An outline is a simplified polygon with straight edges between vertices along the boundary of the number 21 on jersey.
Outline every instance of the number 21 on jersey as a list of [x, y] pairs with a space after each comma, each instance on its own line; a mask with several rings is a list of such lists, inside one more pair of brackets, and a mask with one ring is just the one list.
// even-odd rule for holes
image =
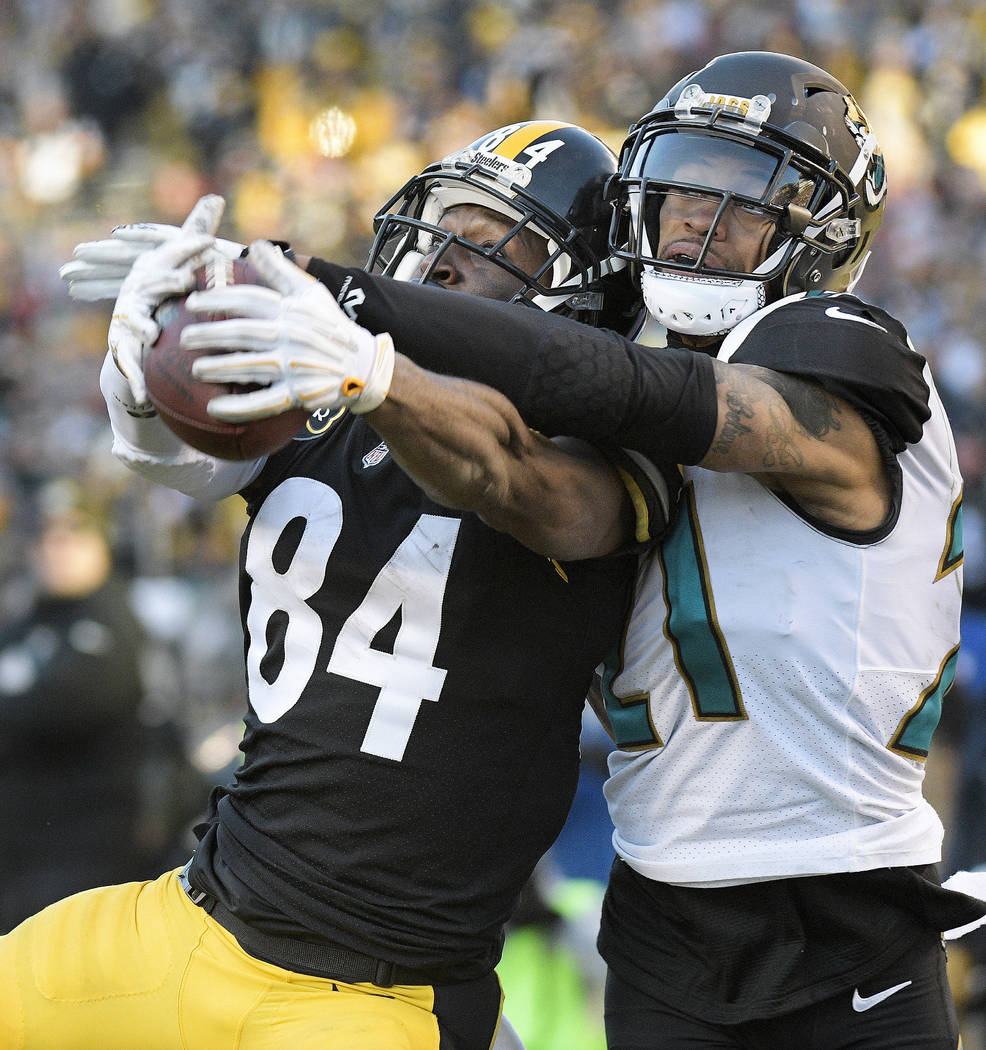
[[[340, 629], [325, 671], [380, 688], [361, 747], [362, 752], [401, 761], [422, 701], [438, 702], [447, 672], [433, 663], [439, 639], [445, 590], [460, 523], [459, 519], [423, 514], [377, 575], [359, 606], [351, 614]], [[343, 510], [339, 496], [330, 486], [310, 478], [288, 478], [267, 497], [252, 524], [244, 566], [253, 583], [247, 623], [250, 639], [247, 660], [250, 701], [259, 719], [267, 723], [277, 720], [297, 702], [315, 670], [323, 634], [323, 622], [308, 602], [323, 585], [327, 562], [342, 530]], [[305, 528], [287, 567], [275, 569], [274, 552], [289, 523], [301, 518]], [[285, 622], [280, 666], [274, 671], [269, 665], [268, 632], [276, 617]], [[371, 641], [400, 611], [400, 625], [390, 653], [372, 647]]]
[[[739, 722], [748, 717], [728, 644], [718, 624], [714, 597], [692, 486], [683, 489], [680, 514], [657, 554], [662, 570], [666, 616], [662, 630], [673, 651], [675, 667], [687, 687], [695, 719], [702, 722]], [[958, 650], [957, 644], [943, 659], [934, 678], [901, 721], [887, 747], [898, 754], [921, 761], [927, 758], [932, 735], [940, 719], [943, 698], [955, 678]], [[616, 742], [622, 750], [646, 750], [665, 746], [652, 720], [650, 692], [618, 697], [612, 687], [622, 668], [622, 655], [616, 654], [607, 661], [600, 686]], [[956, 500], [947, 524], [945, 543], [934, 584], [945, 578], [962, 563], [961, 497]]]

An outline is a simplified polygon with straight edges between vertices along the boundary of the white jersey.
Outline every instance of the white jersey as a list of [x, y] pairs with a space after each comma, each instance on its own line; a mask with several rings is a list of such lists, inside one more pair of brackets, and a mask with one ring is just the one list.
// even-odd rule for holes
[[[961, 484], [950, 427], [926, 368], [928, 418], [919, 439], [899, 452], [900, 508], [893, 526], [871, 537], [837, 535], [809, 522], [750, 476], [686, 467], [684, 496], [677, 524], [643, 569], [619, 672], [607, 680], [608, 703], [620, 749], [612, 753], [606, 793], [615, 827], [614, 848], [629, 865], [650, 879], [693, 887], [937, 862], [943, 834], [941, 821], [922, 795], [923, 763], [957, 659], [961, 587]], [[757, 322], [759, 314], [725, 341], [719, 358], [732, 358]]]

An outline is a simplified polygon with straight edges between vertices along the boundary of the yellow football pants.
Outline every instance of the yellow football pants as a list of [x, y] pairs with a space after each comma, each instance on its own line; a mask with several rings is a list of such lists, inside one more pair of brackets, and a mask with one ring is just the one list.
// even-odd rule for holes
[[0, 939], [0, 1046], [5, 1050], [325, 1050], [438, 1050], [440, 1039], [432, 986], [377, 987], [371, 984], [349, 984], [294, 973], [252, 958], [240, 948], [233, 936], [189, 900], [172, 871], [152, 882], [127, 884], [86, 891], [48, 907]]

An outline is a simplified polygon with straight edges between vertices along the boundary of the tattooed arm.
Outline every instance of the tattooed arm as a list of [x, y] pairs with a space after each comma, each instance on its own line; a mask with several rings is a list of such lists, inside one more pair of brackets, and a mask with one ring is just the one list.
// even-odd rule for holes
[[739, 471], [751, 474], [767, 487], [792, 498], [805, 512], [839, 528], [862, 530], [874, 528], [883, 522], [889, 510], [891, 487], [884, 462], [871, 429], [852, 406], [812, 382], [758, 367], [715, 361], [719, 410], [715, 438], [699, 465], [719, 472]]

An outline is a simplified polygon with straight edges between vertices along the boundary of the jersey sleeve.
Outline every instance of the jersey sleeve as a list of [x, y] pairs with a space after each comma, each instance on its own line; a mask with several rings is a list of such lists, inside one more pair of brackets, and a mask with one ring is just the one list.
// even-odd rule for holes
[[743, 323], [725, 340], [724, 347], [732, 363], [753, 364], [815, 380], [829, 392], [846, 400], [885, 431], [894, 454], [920, 439], [924, 423], [930, 418], [929, 387], [923, 375], [926, 359], [911, 347], [904, 327], [890, 315], [850, 294], [812, 294], [783, 301], [748, 323]]
[[529, 426], [548, 436], [572, 435], [600, 446], [634, 449], [653, 461], [698, 462], [711, 444], [717, 415], [712, 359], [687, 350], [642, 348], [620, 335], [535, 309], [385, 278], [313, 258], [307, 271], [327, 285], [349, 316], [374, 333], [390, 332], [398, 350], [426, 369], [442, 374], [456, 375], [492, 386], [509, 397]]
[[237, 492], [259, 473], [264, 460], [246, 461], [221, 460], [194, 449], [171, 432], [156, 413], [135, 413], [129, 386], [114, 362], [111, 354], [107, 353], [100, 374], [100, 389], [106, 403], [113, 436], [111, 449], [113, 456], [135, 473], [151, 481], [174, 489], [191, 497], [207, 501], [218, 501]]

